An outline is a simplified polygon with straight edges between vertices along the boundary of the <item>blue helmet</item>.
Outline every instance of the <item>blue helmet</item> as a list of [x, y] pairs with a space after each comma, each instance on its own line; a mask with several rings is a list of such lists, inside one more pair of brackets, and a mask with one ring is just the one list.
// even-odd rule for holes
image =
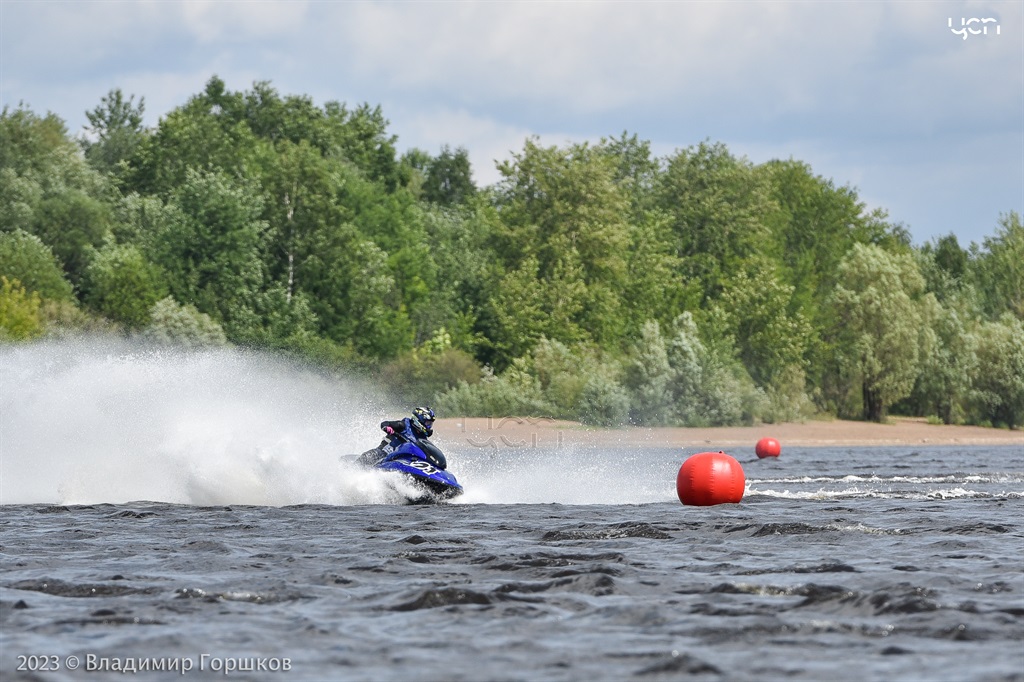
[[431, 431], [435, 417], [435, 413], [430, 407], [418, 407], [413, 410], [411, 422], [412, 427], [417, 436], [426, 435]]

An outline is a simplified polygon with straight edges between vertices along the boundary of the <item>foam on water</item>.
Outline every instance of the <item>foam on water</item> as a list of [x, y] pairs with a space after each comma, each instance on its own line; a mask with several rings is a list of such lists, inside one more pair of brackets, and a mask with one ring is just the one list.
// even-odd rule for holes
[[465, 451], [449, 456], [450, 469], [455, 470], [466, 491], [456, 502], [463, 503], [528, 504], [543, 503], [576, 504], [638, 504], [676, 500], [675, 477], [679, 464], [669, 459], [637, 456], [627, 446], [614, 451], [581, 445], [565, 445], [557, 448], [532, 448]]
[[748, 487], [744, 496], [761, 496], [775, 498], [801, 500], [854, 499], [861, 498], [923, 500], [933, 499], [986, 498], [997, 497], [1011, 499], [1024, 499], [1021, 491], [999, 490], [993, 492], [967, 489], [961, 487], [930, 490], [890, 490], [856, 487], [839, 489], [793, 490], [788, 489], [780, 490], [768, 488], [752, 489]]
[[962, 482], [975, 483], [1024, 483], [1024, 474], [1004, 473], [998, 473], [989, 475], [977, 475], [905, 476], [901, 475], [891, 476], [859, 476], [855, 475], [835, 476], [815, 476], [783, 477], [768, 479], [749, 479], [748, 483], [755, 484], [770, 482], [774, 484], [785, 483], [847, 483], [852, 482], [885, 483], [900, 483], [925, 484]]

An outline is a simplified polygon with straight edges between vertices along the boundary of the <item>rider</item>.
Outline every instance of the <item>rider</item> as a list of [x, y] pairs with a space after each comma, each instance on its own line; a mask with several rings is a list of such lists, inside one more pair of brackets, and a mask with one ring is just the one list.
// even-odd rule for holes
[[390, 436], [396, 433], [402, 434], [407, 438], [415, 439], [426, 438], [433, 435], [432, 427], [435, 419], [435, 412], [430, 407], [417, 407], [412, 412], [412, 417], [393, 421], [385, 421], [380, 424], [380, 428]]
[[387, 434], [378, 447], [362, 455], [359, 460], [365, 464], [374, 465], [380, 462], [404, 441], [408, 441], [418, 444], [434, 465], [441, 469], [446, 469], [446, 460], [440, 450], [426, 439], [434, 434], [432, 428], [435, 418], [435, 412], [430, 407], [417, 407], [412, 412], [412, 417], [398, 420], [381, 422], [380, 428]]

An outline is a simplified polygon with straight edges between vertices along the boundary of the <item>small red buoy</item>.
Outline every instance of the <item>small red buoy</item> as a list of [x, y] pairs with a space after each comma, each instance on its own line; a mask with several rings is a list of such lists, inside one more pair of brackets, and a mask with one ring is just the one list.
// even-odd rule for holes
[[756, 445], [755, 450], [756, 455], [760, 458], [773, 457], [778, 457], [781, 452], [781, 447], [779, 442], [773, 438], [767, 437], [759, 440]]
[[727, 503], [738, 503], [743, 497], [745, 485], [745, 476], [742, 468], [736, 459], [724, 453], [703, 452], [691, 456], [683, 463], [678, 472], [676, 485], [678, 497], [684, 505], [705, 506]]

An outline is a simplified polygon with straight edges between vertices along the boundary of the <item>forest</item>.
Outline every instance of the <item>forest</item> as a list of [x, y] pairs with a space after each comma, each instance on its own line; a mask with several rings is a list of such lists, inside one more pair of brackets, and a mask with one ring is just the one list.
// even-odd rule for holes
[[499, 167], [500, 181], [477, 188], [465, 148], [400, 153], [381, 107], [314, 102], [307, 96], [282, 95], [267, 81], [235, 93], [215, 76], [197, 93], [150, 128], [143, 125], [145, 101], [112, 89], [87, 116], [90, 125], [75, 136], [58, 115], [5, 106], [0, 117], [0, 344], [85, 335], [113, 335], [190, 349], [228, 344], [286, 356], [321, 371], [370, 378], [403, 404], [429, 403], [443, 416], [546, 416], [597, 425], [720, 425], [794, 421], [831, 416], [879, 421], [894, 413], [941, 421], [1017, 428], [1024, 420], [1024, 230], [1019, 213], [1005, 211], [981, 244], [961, 245], [953, 234], [919, 245], [882, 210], [868, 210], [853, 187], [816, 175], [807, 163], [792, 159], [755, 164], [707, 138], [659, 159], [645, 140], [627, 132], [592, 143], [545, 146], [531, 137]]

